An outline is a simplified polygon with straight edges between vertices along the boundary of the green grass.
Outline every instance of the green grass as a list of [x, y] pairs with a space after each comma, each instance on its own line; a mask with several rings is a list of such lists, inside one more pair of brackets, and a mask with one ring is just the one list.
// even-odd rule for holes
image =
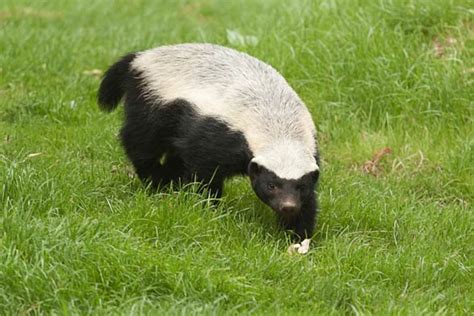
[[[167, 312], [173, 314], [271, 313], [292, 314], [474, 314], [474, 219], [473, 208], [474, 5], [468, 0], [220, 1], [31, 1], [5, 0], [0, 3], [0, 303], [0, 314], [103, 313], [134, 314]], [[285, 252], [290, 242], [287, 235], [277, 228], [272, 212], [257, 200], [245, 178], [232, 179], [226, 185], [226, 194], [218, 209], [212, 209], [208, 200], [189, 189], [151, 195], [130, 173], [131, 169], [116, 138], [122, 118], [121, 110], [109, 115], [99, 112], [95, 99], [99, 80], [83, 71], [105, 68], [125, 53], [170, 43], [209, 42], [227, 45], [226, 28], [259, 38], [258, 46], [236, 47], [270, 63], [282, 73], [310, 108], [318, 128], [323, 160], [323, 174], [320, 189], [321, 213], [311, 252], [305, 256], [290, 256]], [[381, 160], [379, 176], [363, 173], [362, 166], [376, 151], [389, 146], [393, 152]]]

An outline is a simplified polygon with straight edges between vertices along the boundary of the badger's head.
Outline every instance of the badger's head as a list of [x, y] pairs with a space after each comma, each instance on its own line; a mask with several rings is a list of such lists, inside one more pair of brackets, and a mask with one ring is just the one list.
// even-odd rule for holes
[[252, 187], [256, 194], [263, 202], [269, 206], [279, 215], [283, 217], [290, 218], [299, 214], [304, 203], [314, 196], [314, 189], [319, 177], [319, 167], [314, 154], [306, 150], [301, 146], [283, 146], [286, 148], [278, 148], [272, 147], [253, 158], [250, 162], [248, 168], [248, 174], [251, 181]]

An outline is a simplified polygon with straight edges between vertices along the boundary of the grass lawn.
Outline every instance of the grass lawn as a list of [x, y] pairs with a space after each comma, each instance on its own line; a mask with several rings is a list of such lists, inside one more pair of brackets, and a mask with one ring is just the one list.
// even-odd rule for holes
[[[473, 209], [474, 3], [469, 0], [226, 1], [222, 0], [181, 1], [39, 1], [1, 0], [0, 11], [0, 314], [81, 313], [156, 314], [163, 312], [174, 314], [270, 313], [293, 314], [474, 314], [474, 216]], [[160, 45], [184, 42], [209, 42], [235, 47], [270, 63], [283, 74], [309, 107], [318, 128], [324, 166], [319, 191], [321, 212], [310, 252], [305, 256], [288, 256], [289, 236], [278, 228], [273, 213], [258, 200], [244, 177], [227, 181], [225, 195], [218, 209], [212, 209], [210, 201], [189, 189], [150, 194], [134, 176], [116, 137], [122, 121], [122, 109], [111, 114], [100, 113], [95, 99], [101, 72], [123, 54]], [[227, 37], [228, 30], [258, 38], [244, 46]], [[385, 147], [392, 151], [382, 157], [373, 170], [364, 169], [364, 163]]]

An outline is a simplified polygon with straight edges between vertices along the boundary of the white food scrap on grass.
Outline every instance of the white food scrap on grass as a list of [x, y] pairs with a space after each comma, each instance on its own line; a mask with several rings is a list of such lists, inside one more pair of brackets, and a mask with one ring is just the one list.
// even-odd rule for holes
[[301, 243], [301, 247], [298, 249], [298, 253], [302, 254], [306, 254], [309, 250], [309, 248], [311, 240], [310, 239], [306, 239]]
[[293, 254], [297, 253], [302, 254], [306, 254], [309, 250], [311, 239], [306, 239], [299, 243], [298, 243], [290, 245], [287, 251], [289, 254]]
[[302, 245], [298, 243], [296, 244], [292, 244], [288, 247], [287, 251], [289, 255], [296, 253], [297, 251], [301, 246]]
[[243, 35], [239, 32], [235, 30], [232, 30], [226, 29], [227, 37], [228, 42], [232, 45], [237, 46], [256, 46], [258, 43], [258, 38], [255, 36], [247, 35]]

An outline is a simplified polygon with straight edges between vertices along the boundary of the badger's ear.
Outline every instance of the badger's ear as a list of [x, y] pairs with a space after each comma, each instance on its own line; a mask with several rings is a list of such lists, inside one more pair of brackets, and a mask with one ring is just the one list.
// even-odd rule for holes
[[252, 178], [260, 174], [260, 173], [262, 169], [260, 165], [256, 162], [255, 161], [251, 161], [248, 166], [248, 175]]
[[312, 176], [313, 180], [315, 183], [319, 180], [320, 172], [319, 168], [317, 169], [314, 171], [313, 170]]

